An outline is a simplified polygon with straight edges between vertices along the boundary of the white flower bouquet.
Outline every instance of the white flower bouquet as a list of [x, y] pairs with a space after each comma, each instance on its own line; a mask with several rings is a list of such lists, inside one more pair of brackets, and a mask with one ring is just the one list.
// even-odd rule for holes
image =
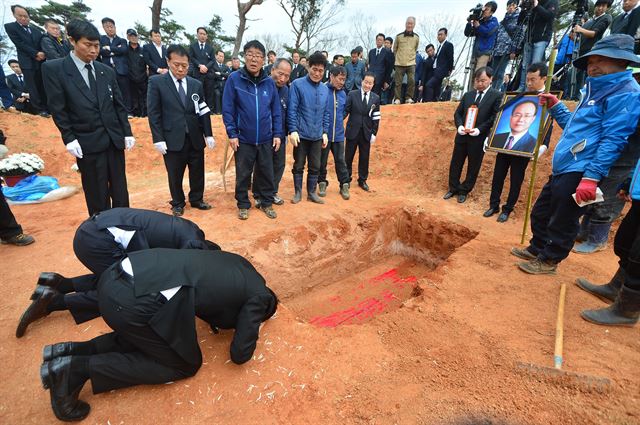
[[39, 172], [44, 169], [44, 162], [38, 155], [26, 153], [17, 153], [0, 160], [0, 176], [17, 176], [34, 174]]

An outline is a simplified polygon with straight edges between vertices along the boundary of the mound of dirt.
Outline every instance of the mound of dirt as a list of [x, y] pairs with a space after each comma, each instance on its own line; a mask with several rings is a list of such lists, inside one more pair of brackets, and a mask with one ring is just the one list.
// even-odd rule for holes
[[[228, 348], [233, 333], [212, 334], [202, 322], [197, 327], [205, 364], [194, 378], [159, 386], [135, 387], [94, 396], [88, 383], [80, 396], [92, 405], [91, 423], [402, 424], [640, 424], [639, 328], [625, 329], [598, 327], [579, 318], [580, 310], [604, 305], [572, 284], [578, 275], [605, 282], [618, 267], [611, 249], [588, 256], [571, 255], [559, 268], [558, 276], [533, 277], [519, 272], [508, 249], [519, 244], [524, 214], [525, 190], [511, 220], [503, 224], [481, 217], [488, 204], [494, 156], [488, 152], [476, 187], [465, 204], [443, 200], [455, 130], [452, 119], [455, 103], [383, 106], [380, 134], [372, 150], [369, 194], [354, 186], [349, 202], [341, 199], [330, 159], [330, 184], [325, 206], [304, 202], [277, 207], [278, 220], [271, 220], [254, 208], [247, 222], [239, 222], [233, 192], [233, 166], [227, 174], [228, 192], [224, 191], [220, 168], [225, 137], [219, 116], [212, 119], [218, 146], [206, 154], [206, 200], [214, 205], [213, 211], [186, 210], [185, 217], [198, 223], [222, 248], [248, 257], [282, 299], [282, 305], [275, 317], [263, 326], [254, 359], [240, 367], [229, 362]], [[100, 318], [77, 327], [68, 314], [56, 313], [30, 327], [22, 340], [14, 337], [15, 327], [41, 270], [73, 275], [86, 272], [73, 255], [72, 240], [76, 228], [87, 216], [82, 193], [56, 203], [12, 207], [19, 221], [38, 241], [29, 247], [2, 246], [1, 259], [5, 297], [0, 309], [0, 324], [3, 395], [0, 399], [0, 423], [50, 423], [55, 420], [38, 377], [42, 345], [62, 341], [85, 340], [110, 330]], [[45, 175], [54, 175], [64, 184], [80, 186], [79, 175], [70, 169], [74, 161], [66, 152], [52, 120], [38, 117], [0, 113], [0, 123], [12, 152], [36, 152], [46, 161]], [[137, 146], [126, 155], [131, 206], [169, 212], [169, 195], [162, 157], [153, 149], [147, 120], [132, 119]], [[595, 392], [578, 384], [519, 373], [518, 362], [552, 366], [559, 282], [568, 282], [565, 321], [565, 370], [612, 379], [605, 392]], [[288, 200], [293, 196], [291, 146], [287, 146], [288, 164], [279, 195]], [[541, 159], [535, 193], [547, 179], [551, 154]], [[560, 133], [556, 128], [551, 142], [554, 147]]]

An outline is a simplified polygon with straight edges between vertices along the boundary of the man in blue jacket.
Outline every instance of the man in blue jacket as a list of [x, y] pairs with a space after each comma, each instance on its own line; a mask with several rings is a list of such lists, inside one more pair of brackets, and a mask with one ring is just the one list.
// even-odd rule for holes
[[330, 71], [330, 80], [327, 86], [329, 89], [329, 95], [327, 99], [327, 107], [325, 110], [325, 122], [328, 123], [327, 129], [329, 142], [328, 146], [322, 149], [321, 158], [321, 163], [318, 182], [319, 189], [318, 194], [322, 197], [326, 196], [326, 190], [328, 183], [326, 178], [328, 157], [330, 150], [333, 156], [336, 172], [339, 183], [339, 188], [341, 196], [346, 200], [350, 199], [349, 190], [349, 183], [350, 179], [345, 159], [345, 146], [344, 142], [345, 138], [344, 127], [345, 106], [347, 97], [343, 89], [346, 78], [346, 71], [344, 67], [340, 66], [335, 66]]
[[[596, 296], [606, 302], [614, 302], [607, 308], [592, 310], [584, 310], [581, 314], [584, 319], [595, 324], [608, 325], [634, 326], [640, 318], [640, 161], [638, 161], [633, 175], [620, 187], [619, 196], [632, 204], [631, 208], [626, 215], [616, 233], [614, 245], [614, 251], [619, 258], [619, 268], [609, 283], [604, 285], [595, 285], [582, 278], [577, 279], [577, 285], [582, 289]], [[640, 108], [640, 103], [636, 102], [636, 108]]]
[[246, 61], [245, 67], [230, 74], [224, 89], [222, 111], [223, 119], [230, 145], [235, 152], [236, 183], [235, 196], [239, 210], [239, 219], [247, 220], [251, 203], [248, 196], [248, 187], [255, 164], [260, 170], [260, 176], [253, 189], [260, 200], [260, 209], [270, 218], [274, 219], [278, 216], [272, 206], [274, 199], [274, 177], [273, 156], [280, 148], [282, 133], [282, 120], [280, 100], [276, 86], [272, 78], [263, 71], [265, 48], [258, 40], [252, 40], [245, 44], [243, 49]]
[[493, 15], [497, 9], [497, 3], [493, 1], [488, 1], [482, 9], [482, 15], [479, 20], [471, 19], [466, 25], [464, 32], [465, 36], [470, 37], [475, 36], [474, 51], [475, 66], [472, 75], [474, 70], [487, 66], [491, 57], [496, 40], [499, 24], [497, 18]]
[[321, 83], [326, 62], [321, 52], [316, 52], [309, 57], [309, 73], [304, 77], [297, 79], [291, 84], [287, 114], [287, 123], [290, 134], [290, 140], [294, 147], [294, 162], [293, 171], [295, 193], [291, 203], [301, 202], [303, 177], [305, 162], [308, 162], [307, 186], [308, 200], [316, 203], [323, 204], [323, 200], [317, 195], [316, 190], [321, 160], [321, 152], [328, 144], [328, 138], [324, 121], [324, 115], [329, 94], [329, 90], [327, 86]]
[[117, 80], [128, 114], [131, 116], [132, 109], [128, 73], [128, 41], [116, 35], [116, 30], [115, 21], [108, 17], [104, 17], [101, 22], [106, 35], [100, 37], [100, 61], [115, 70]]
[[617, 160], [627, 143], [627, 138], [635, 131], [640, 115], [640, 87], [626, 67], [640, 62], [640, 58], [633, 53], [633, 37], [617, 34], [604, 38], [596, 43], [591, 51], [574, 61], [575, 68], [588, 70], [587, 85], [582, 90], [582, 99], [573, 113], [552, 94], [539, 94], [540, 102], [547, 104], [551, 115], [564, 131], [555, 150], [552, 162], [552, 174], [539, 196], [531, 213], [532, 238], [528, 247], [523, 249], [513, 248], [512, 254], [528, 261], [517, 264], [520, 269], [531, 274], [555, 274], [558, 263], [567, 258], [579, 229], [578, 219], [584, 213], [580, 204], [595, 200], [598, 183], [607, 175], [612, 164]]
[[[286, 117], [289, 89], [288, 84], [292, 70], [291, 62], [284, 58], [277, 58], [275, 62], [265, 67], [265, 72], [269, 72], [277, 87], [279, 96], [282, 116], [282, 134], [281, 147], [273, 155], [274, 185], [274, 199], [273, 203], [276, 205], [284, 205], [284, 200], [278, 194], [280, 182], [284, 173], [286, 162], [286, 138], [283, 136], [287, 134], [286, 125]], [[254, 170], [252, 186], [256, 207], [260, 207], [261, 201], [255, 189], [261, 180], [260, 169], [256, 164]]]

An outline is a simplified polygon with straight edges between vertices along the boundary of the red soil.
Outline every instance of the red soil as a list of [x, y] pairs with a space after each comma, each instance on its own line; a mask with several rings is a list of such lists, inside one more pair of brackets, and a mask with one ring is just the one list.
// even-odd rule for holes
[[[487, 154], [476, 188], [465, 205], [443, 200], [454, 132], [452, 103], [383, 107], [381, 130], [371, 157], [370, 194], [353, 187], [351, 201], [341, 200], [331, 165], [327, 205], [305, 202], [277, 207], [278, 220], [270, 220], [253, 208], [248, 222], [239, 222], [233, 194], [233, 166], [226, 178], [231, 191], [223, 192], [220, 172], [224, 136], [219, 118], [213, 120], [218, 147], [207, 155], [207, 190], [204, 198], [216, 207], [208, 212], [187, 209], [185, 217], [198, 223], [222, 248], [247, 256], [284, 301], [277, 315], [263, 326], [254, 360], [240, 367], [227, 361], [231, 332], [214, 335], [200, 322], [198, 328], [205, 363], [194, 378], [161, 386], [141, 386], [94, 396], [88, 383], [80, 396], [93, 406], [86, 423], [372, 424], [438, 424], [461, 423], [548, 424], [640, 424], [640, 328], [608, 328], [588, 324], [579, 317], [580, 310], [604, 305], [572, 284], [579, 275], [604, 283], [616, 270], [616, 259], [611, 249], [588, 256], [572, 255], [559, 266], [558, 276], [536, 277], [519, 272], [509, 247], [519, 245], [525, 207], [521, 200], [512, 219], [503, 225], [481, 216], [488, 203], [494, 155]], [[2, 246], [0, 255], [5, 296], [0, 311], [1, 363], [0, 424], [49, 423], [56, 421], [38, 376], [42, 345], [62, 341], [88, 339], [109, 330], [100, 318], [78, 327], [68, 314], [56, 313], [30, 327], [22, 340], [14, 337], [15, 327], [41, 270], [73, 275], [85, 272], [72, 253], [73, 230], [87, 217], [82, 193], [55, 203], [12, 207], [23, 228], [38, 240], [29, 247]], [[69, 169], [74, 161], [65, 151], [51, 119], [3, 113], [0, 122], [13, 152], [35, 152], [47, 162], [44, 174], [58, 177], [61, 183], [80, 186], [79, 175]], [[147, 120], [133, 119], [132, 124], [138, 144], [126, 157], [131, 206], [168, 212], [168, 191], [163, 161], [152, 148]], [[551, 367], [559, 283], [567, 282], [564, 352], [566, 371], [611, 378], [612, 384], [605, 393], [593, 392], [569, 379], [558, 383], [517, 372], [518, 361]], [[541, 161], [536, 187], [538, 192], [549, 172], [550, 154]], [[287, 170], [280, 193], [287, 200], [292, 197], [292, 178]]]

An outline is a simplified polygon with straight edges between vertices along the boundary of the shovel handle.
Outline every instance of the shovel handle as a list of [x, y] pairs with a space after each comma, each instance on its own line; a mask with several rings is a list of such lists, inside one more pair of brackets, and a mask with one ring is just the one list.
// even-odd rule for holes
[[558, 307], [556, 327], [555, 343], [554, 356], [554, 368], [559, 370], [562, 368], [563, 358], [563, 324], [564, 312], [566, 293], [566, 284], [564, 281], [561, 285], [560, 292]]

